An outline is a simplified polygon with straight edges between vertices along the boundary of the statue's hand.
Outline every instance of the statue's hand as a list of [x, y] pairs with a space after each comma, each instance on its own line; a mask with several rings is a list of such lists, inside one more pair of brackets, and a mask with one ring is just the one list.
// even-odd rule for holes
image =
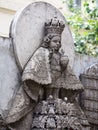
[[67, 65], [69, 61], [68, 56], [64, 55], [62, 56], [61, 57], [61, 61], [60, 59], [62, 69], [66, 69]]

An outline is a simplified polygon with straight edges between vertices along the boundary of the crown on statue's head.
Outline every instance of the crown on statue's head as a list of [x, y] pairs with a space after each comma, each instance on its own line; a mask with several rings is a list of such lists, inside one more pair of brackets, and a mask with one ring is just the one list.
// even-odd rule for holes
[[45, 28], [46, 34], [56, 34], [61, 36], [62, 33], [64, 29], [65, 25], [63, 21], [57, 19], [57, 17], [53, 17], [55, 18], [48, 20], [45, 24]]

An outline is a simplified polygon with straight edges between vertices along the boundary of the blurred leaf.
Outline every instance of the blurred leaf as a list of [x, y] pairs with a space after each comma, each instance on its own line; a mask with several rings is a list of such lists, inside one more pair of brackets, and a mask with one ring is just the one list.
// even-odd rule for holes
[[[69, 7], [71, 10], [71, 14], [68, 18], [68, 24], [72, 26], [73, 30], [73, 34], [75, 49], [75, 51], [83, 54], [84, 53], [89, 55], [98, 56], [98, 8], [96, 7], [91, 8], [90, 3], [89, 5], [89, 1], [85, 1], [84, 4], [85, 15], [84, 18], [81, 14], [81, 11], [79, 9], [73, 8], [73, 0], [68, 0], [70, 1], [65, 0], [68, 2], [69, 6]], [[92, 5], [95, 4], [96, 0], [92, 0]]]

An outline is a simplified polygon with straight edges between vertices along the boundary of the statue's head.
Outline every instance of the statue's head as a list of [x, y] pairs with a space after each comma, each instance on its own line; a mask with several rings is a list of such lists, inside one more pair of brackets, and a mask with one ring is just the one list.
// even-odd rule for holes
[[45, 24], [45, 35], [42, 46], [44, 45], [44, 47], [49, 47], [57, 51], [58, 51], [61, 46], [61, 35], [65, 26], [65, 23], [64, 25], [63, 21], [58, 20], [56, 17], [55, 18], [48, 20]]

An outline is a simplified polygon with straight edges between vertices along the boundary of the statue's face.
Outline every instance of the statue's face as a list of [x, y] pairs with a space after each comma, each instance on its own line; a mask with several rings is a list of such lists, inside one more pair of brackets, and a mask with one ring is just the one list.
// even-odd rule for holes
[[59, 36], [55, 36], [51, 39], [50, 44], [50, 48], [55, 49], [53, 50], [58, 51], [60, 49], [61, 45], [61, 37]]

